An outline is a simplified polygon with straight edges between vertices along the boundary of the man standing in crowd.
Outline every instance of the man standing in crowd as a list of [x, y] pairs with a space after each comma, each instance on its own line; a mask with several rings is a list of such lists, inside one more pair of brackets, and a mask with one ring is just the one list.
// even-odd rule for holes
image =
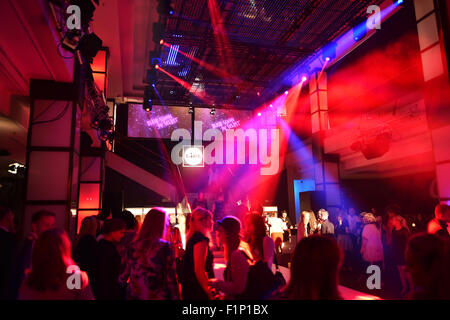
[[329, 216], [328, 211], [324, 210], [325, 209], [320, 209], [318, 213], [321, 227], [320, 228], [320, 233], [323, 235], [334, 235], [334, 225], [328, 220]]
[[435, 234], [446, 237], [450, 238], [450, 207], [445, 204], [438, 204], [435, 208], [435, 217], [428, 223], [427, 232], [430, 234]]

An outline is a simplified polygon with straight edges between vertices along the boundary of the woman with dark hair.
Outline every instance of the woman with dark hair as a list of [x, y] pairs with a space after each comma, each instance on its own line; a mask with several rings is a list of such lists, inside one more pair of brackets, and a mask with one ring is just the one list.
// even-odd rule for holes
[[187, 238], [186, 250], [184, 255], [182, 264], [181, 277], [182, 296], [184, 300], [207, 300], [213, 298], [209, 288], [208, 279], [214, 278], [213, 259], [213, 255], [210, 249], [210, 235], [213, 224], [213, 217], [211, 212], [198, 206], [190, 215], [190, 225]]
[[243, 248], [252, 260], [256, 261], [260, 260], [268, 264], [267, 265], [271, 271], [274, 258], [275, 249], [275, 245], [273, 240], [267, 235], [266, 226], [263, 218], [260, 214], [254, 213], [250, 213], [245, 217], [244, 222], [244, 237], [245, 243], [241, 244]]
[[298, 243], [292, 260], [291, 271], [291, 279], [285, 290], [284, 294], [286, 298], [296, 300], [336, 300], [341, 298], [338, 288], [338, 276], [342, 258], [341, 250], [333, 238], [322, 236], [314, 235], [303, 239]]
[[410, 298], [416, 300], [450, 300], [450, 264], [449, 241], [436, 235], [421, 233], [411, 237], [407, 245], [406, 254], [406, 271], [410, 274], [413, 284], [413, 291]]
[[120, 275], [120, 282], [127, 286], [127, 298], [141, 300], [174, 300], [179, 298], [179, 289], [176, 275], [175, 258], [174, 253], [169, 243], [163, 239], [165, 234], [167, 223], [166, 213], [162, 209], [154, 208], [147, 213], [137, 238], [132, 244], [130, 248], [126, 265], [124, 272]]
[[95, 300], [89, 284], [89, 279], [86, 273], [80, 270], [74, 263], [71, 257], [71, 246], [70, 241], [65, 231], [58, 229], [51, 229], [42, 233], [37, 240], [32, 253], [31, 270], [23, 282], [19, 291], [19, 300]]
[[90, 278], [93, 276], [93, 269], [95, 261], [96, 249], [97, 244], [96, 237], [98, 231], [100, 226], [98, 219], [94, 216], [90, 216], [83, 219], [79, 232], [74, 244], [73, 255], [74, 260], [79, 266], [81, 270], [86, 271]]
[[241, 225], [240, 221], [236, 218], [232, 216], [227, 216], [218, 222], [218, 236], [220, 241], [224, 247], [225, 258], [227, 265], [224, 274], [224, 281], [220, 281], [215, 279], [210, 280], [210, 286], [224, 293], [225, 293], [225, 299], [239, 299], [239, 297], [245, 290], [247, 283], [247, 277], [249, 269], [248, 257], [243, 251], [239, 250], [240, 239], [239, 232], [240, 234]]

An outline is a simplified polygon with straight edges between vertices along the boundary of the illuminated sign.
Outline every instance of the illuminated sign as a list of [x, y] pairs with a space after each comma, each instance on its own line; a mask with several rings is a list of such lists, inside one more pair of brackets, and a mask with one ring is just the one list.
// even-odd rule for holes
[[154, 118], [151, 119], [146, 122], [149, 127], [156, 127], [156, 129], [161, 129], [174, 125], [178, 122], [178, 119], [170, 114], [168, 114], [163, 116]]
[[202, 146], [183, 146], [183, 155], [182, 159], [183, 167], [204, 167], [204, 147]]
[[240, 121], [233, 118], [229, 118], [227, 119], [213, 123], [212, 123], [211, 127], [214, 129], [219, 129], [222, 131], [224, 131], [228, 129], [232, 129], [236, 128], [240, 126]]

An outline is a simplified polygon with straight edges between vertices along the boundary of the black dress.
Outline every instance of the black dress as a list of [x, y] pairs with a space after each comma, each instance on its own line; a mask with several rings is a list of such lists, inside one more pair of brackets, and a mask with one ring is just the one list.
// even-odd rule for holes
[[199, 232], [195, 232], [192, 236], [187, 243], [186, 247], [186, 251], [183, 257], [182, 269], [181, 273], [182, 277], [181, 281], [182, 289], [182, 294], [183, 300], [208, 300], [208, 296], [201, 286], [197, 279], [195, 274], [194, 263], [194, 245], [202, 241], [206, 241], [208, 245], [208, 249], [205, 266], [205, 270], [209, 278], [214, 278], [213, 260], [213, 256], [209, 248], [209, 239]]

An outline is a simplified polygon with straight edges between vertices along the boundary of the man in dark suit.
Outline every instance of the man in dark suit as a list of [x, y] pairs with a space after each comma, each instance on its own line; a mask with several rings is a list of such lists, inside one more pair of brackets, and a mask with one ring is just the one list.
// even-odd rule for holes
[[0, 206], [0, 300], [8, 299], [10, 272], [12, 267], [12, 263], [13, 255], [15, 244], [15, 238], [14, 217], [13, 212], [8, 208]]

